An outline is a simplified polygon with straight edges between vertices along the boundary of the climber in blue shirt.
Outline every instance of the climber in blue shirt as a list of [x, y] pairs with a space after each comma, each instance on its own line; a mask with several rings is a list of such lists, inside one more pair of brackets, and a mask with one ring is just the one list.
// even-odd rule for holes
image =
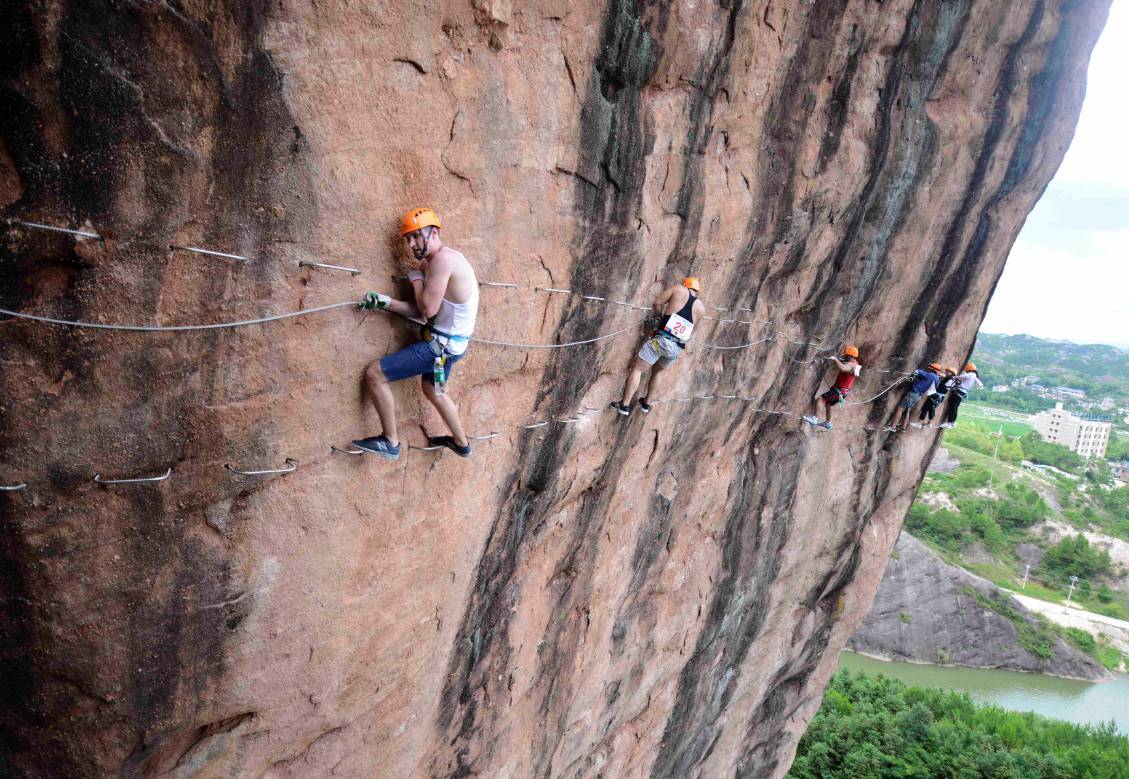
[[[909, 380], [913, 383], [894, 412], [891, 422], [885, 429], [898, 432], [905, 431], [911, 410], [916, 406], [923, 396], [933, 394], [940, 379], [940, 373], [944, 370], [938, 362], [932, 362], [927, 369], [918, 369]], [[895, 424], [894, 420], [900, 414], [900, 418]]]

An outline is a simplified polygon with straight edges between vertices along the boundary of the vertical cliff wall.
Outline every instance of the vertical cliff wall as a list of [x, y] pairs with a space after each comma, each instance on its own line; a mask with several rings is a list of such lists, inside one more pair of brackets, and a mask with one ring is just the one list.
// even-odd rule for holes
[[[642, 330], [582, 347], [529, 351], [474, 344], [451, 388], [471, 433], [499, 432], [468, 460], [411, 450], [396, 464], [329, 451], [376, 427], [359, 382], [366, 363], [414, 336], [404, 323], [342, 309], [244, 329], [153, 334], [74, 329], [12, 319], [0, 322], [0, 482], [28, 487], [0, 494], [0, 773], [33, 776], [781, 776], [844, 643], [866, 614], [900, 524], [936, 442], [933, 432], [898, 436], [880, 430], [897, 396], [843, 410], [835, 433], [817, 433], [796, 422], [824, 378], [810, 341], [860, 344], [866, 369], [858, 400], [878, 393], [893, 369], [966, 356], [1013, 238], [1064, 154], [1081, 101], [1087, 57], [1105, 16], [1105, 2], [1011, 2], [506, 2], [70, 2], [10, 3], [0, 61], [0, 206], [7, 218], [95, 231], [99, 240], [8, 224], [0, 257], [0, 307], [93, 322], [219, 322], [287, 312], [396, 289], [396, 218], [406, 207], [432, 203], [443, 215], [446, 241], [468, 255], [482, 279], [519, 285], [484, 288], [478, 335], [539, 344], [583, 340], [630, 326], [639, 313], [600, 301], [533, 291], [546, 285], [639, 304], [688, 270], [703, 279], [706, 302], [773, 326], [707, 322], [663, 388], [667, 397], [736, 394], [757, 402], [718, 399], [661, 405], [647, 418], [595, 414], [527, 429], [523, 425], [602, 408], [615, 394]], [[409, 382], [395, 389], [406, 440], [440, 423]], [[222, 468], [277, 469], [288, 457], [300, 466], [288, 476], [239, 477]], [[172, 466], [168, 481], [99, 487], [91, 478], [159, 475]], [[356, 266], [361, 276], [298, 267], [301, 259]], [[247, 262], [168, 249], [174, 243], [248, 256]], [[710, 350], [703, 344], [736, 345], [783, 333], [746, 349]]]

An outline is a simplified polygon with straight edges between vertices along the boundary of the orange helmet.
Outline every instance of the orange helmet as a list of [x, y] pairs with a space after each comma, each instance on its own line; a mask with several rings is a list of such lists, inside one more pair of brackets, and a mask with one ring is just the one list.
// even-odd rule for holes
[[700, 283], [698, 278], [694, 277], [685, 277], [682, 282], [683, 286], [696, 292], [700, 292]]
[[844, 355], [856, 358], [856, 360], [859, 356], [859, 352], [858, 347], [853, 345], [849, 345], [844, 348], [843, 353]]
[[939, 372], [943, 370], [940, 364], [936, 362], [931, 362], [928, 367], [935, 372]]
[[406, 213], [401, 220], [400, 229], [400, 234], [403, 235], [414, 232], [428, 226], [432, 226], [437, 228], [441, 228], [440, 220], [436, 212], [430, 208], [414, 208]]
[[965, 371], [977, 372], [976, 365], [970, 362], [965, 365]]
[[947, 373], [955, 375], [957, 372], [954, 368], [950, 367], [947, 367], [943, 370]]

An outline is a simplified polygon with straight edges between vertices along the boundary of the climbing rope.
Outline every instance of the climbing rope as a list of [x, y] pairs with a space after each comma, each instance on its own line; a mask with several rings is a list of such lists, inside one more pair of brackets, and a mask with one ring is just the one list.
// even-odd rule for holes
[[348, 306], [356, 307], [356, 302], [351, 301], [331, 304], [303, 310], [253, 319], [210, 324], [172, 325], [152, 325], [101, 323], [59, 319], [13, 311], [0, 308], [0, 314], [16, 318], [79, 328], [141, 332], [169, 332], [213, 330], [241, 327], [294, 318]]

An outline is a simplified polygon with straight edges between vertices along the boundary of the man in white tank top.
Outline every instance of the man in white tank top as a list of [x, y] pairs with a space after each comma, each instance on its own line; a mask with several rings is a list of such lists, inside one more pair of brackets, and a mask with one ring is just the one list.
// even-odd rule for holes
[[465, 458], [471, 454], [471, 446], [462, 427], [457, 407], [445, 391], [454, 364], [465, 355], [474, 326], [479, 300], [478, 282], [472, 267], [462, 254], [444, 245], [440, 237], [440, 220], [431, 208], [417, 208], [408, 212], [401, 221], [401, 233], [415, 261], [414, 268], [407, 273], [413, 292], [413, 301], [400, 301], [375, 292], [368, 293], [361, 307], [386, 310], [409, 317], [427, 319], [428, 323], [422, 330], [423, 339], [370, 364], [365, 373], [365, 384], [383, 427], [383, 434], [354, 441], [356, 447], [389, 459], [399, 459], [400, 447], [395, 416], [395, 402], [390, 383], [413, 376], [421, 376], [421, 389], [449, 428], [451, 435], [430, 437], [429, 445], [446, 446]]

